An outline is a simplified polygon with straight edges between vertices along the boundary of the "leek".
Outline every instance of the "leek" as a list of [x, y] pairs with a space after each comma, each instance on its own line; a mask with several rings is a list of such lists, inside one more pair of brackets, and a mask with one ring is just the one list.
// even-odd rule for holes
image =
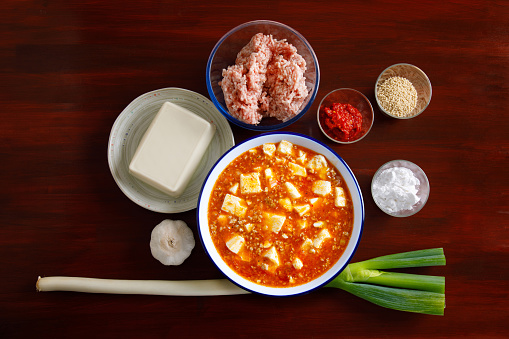
[[435, 248], [401, 253], [383, 256], [360, 262], [349, 264], [336, 278], [325, 286], [339, 288], [380, 306], [392, 309], [403, 311], [437, 315], [443, 315], [445, 307], [445, 278], [440, 276], [433, 276], [380, 271], [380, 269], [389, 269], [415, 267], [446, 265], [445, 256], [442, 248]]
[[[445, 306], [445, 277], [380, 271], [383, 269], [389, 269], [415, 267], [445, 265], [445, 257], [442, 248], [436, 248], [388, 255], [350, 264], [335, 278], [325, 286], [341, 289], [383, 307], [403, 311], [437, 315], [443, 315]], [[36, 284], [37, 291], [71, 291], [91, 293], [138, 294], [183, 296], [228, 295], [244, 294], [249, 292], [238, 287], [225, 279], [188, 281], [129, 280], [84, 278], [78, 277], [39, 277]]]
[[106, 279], [77, 277], [54, 276], [52, 277], [39, 277], [36, 283], [36, 287], [37, 291], [68, 291], [90, 293], [129, 294], [155, 295], [174, 296], [211, 296], [228, 295], [247, 294], [249, 292], [233, 284], [226, 279], [197, 280], [175, 281], [153, 280], [136, 280]]

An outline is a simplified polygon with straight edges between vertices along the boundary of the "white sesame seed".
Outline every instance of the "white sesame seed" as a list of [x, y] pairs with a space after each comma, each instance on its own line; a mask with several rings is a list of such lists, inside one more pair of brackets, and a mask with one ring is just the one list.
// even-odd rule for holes
[[398, 76], [394, 76], [386, 80], [381, 84], [379, 86], [377, 90], [377, 98], [382, 108], [390, 114], [399, 117], [409, 117], [417, 104], [417, 91], [411, 82], [406, 78]]

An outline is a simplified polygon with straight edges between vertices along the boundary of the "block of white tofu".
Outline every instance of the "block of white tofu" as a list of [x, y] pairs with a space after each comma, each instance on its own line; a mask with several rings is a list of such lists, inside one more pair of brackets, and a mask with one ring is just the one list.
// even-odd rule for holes
[[241, 192], [244, 194], [254, 193], [258, 193], [262, 191], [261, 185], [259, 177], [259, 173], [254, 172], [246, 175], [242, 174], [240, 176], [240, 184]]
[[313, 225], [313, 226], [317, 228], [321, 228], [325, 226], [325, 223], [322, 221], [316, 221], [318, 222], [314, 222]]
[[273, 188], [277, 185], [277, 181], [271, 168], [268, 168], [264, 171], [266, 183], [269, 186], [267, 187]]
[[313, 246], [316, 248], [320, 248], [323, 242], [327, 239], [331, 238], [331, 236], [328, 230], [326, 229], [322, 229], [318, 234], [316, 238], [313, 241]]
[[244, 200], [238, 197], [228, 194], [226, 194], [221, 209], [226, 212], [230, 213], [238, 217], [244, 217], [247, 211], [247, 206]]
[[244, 223], [244, 228], [245, 228], [247, 232], [251, 232], [254, 226], [254, 225], [250, 223], [246, 223], [245, 225]]
[[285, 185], [288, 192], [293, 199], [297, 199], [301, 197], [301, 195], [297, 189], [293, 184], [289, 182], [285, 182]]
[[166, 101], [157, 113], [141, 140], [129, 165], [129, 171], [133, 176], [172, 197], [178, 197], [183, 193], [215, 134], [215, 126], [197, 115], [180, 106]]
[[293, 267], [298, 270], [302, 269], [303, 265], [302, 261], [298, 258], [294, 258], [294, 260], [292, 262]]
[[279, 266], [279, 260], [277, 252], [274, 246], [273, 246], [263, 254], [263, 256], [271, 261], [274, 265]]
[[267, 228], [275, 233], [278, 233], [281, 229], [286, 219], [286, 217], [284, 216], [278, 215], [271, 213], [267, 212], [263, 213], [264, 224]]
[[294, 163], [290, 162], [289, 162], [288, 166], [290, 171], [293, 175], [305, 177], [307, 176], [307, 172], [305, 168], [304, 167]]
[[276, 150], [276, 148], [275, 144], [269, 143], [264, 143], [262, 147], [264, 153], [270, 156], [274, 156], [273, 155]]
[[318, 180], [313, 183], [312, 188], [313, 193], [322, 196], [328, 195], [332, 190], [330, 181]]
[[238, 235], [234, 235], [233, 237], [229, 239], [226, 243], [226, 245], [230, 251], [237, 254], [241, 249], [243, 246], [245, 242], [245, 240], [242, 236]]
[[273, 172], [271, 168], [266, 168], [264, 172], [266, 180], [272, 179], [274, 175], [273, 176]]
[[325, 168], [327, 168], [327, 162], [324, 156], [322, 155], [316, 155], [312, 158], [311, 158], [306, 167], [312, 170], [319, 170]]
[[297, 161], [301, 163], [301, 164], [305, 164], [305, 163], [307, 159], [307, 153], [306, 153], [301, 150], [299, 150], [298, 157], [297, 156]]
[[277, 150], [278, 152], [283, 154], [292, 155], [293, 153], [293, 145], [291, 142], [284, 140], [282, 140], [279, 144], [277, 148]]
[[309, 201], [312, 207], [314, 207], [319, 204], [320, 199], [318, 198], [313, 198], [309, 199]]
[[342, 187], [335, 187], [335, 206], [338, 207], [345, 207], [346, 205], [346, 198], [344, 190]]
[[307, 221], [302, 219], [298, 219], [296, 222], [297, 226], [301, 229], [303, 229], [307, 227]]
[[300, 216], [304, 216], [306, 214], [310, 211], [310, 205], [308, 204], [304, 204], [302, 205], [294, 205], [293, 208]]
[[220, 214], [217, 218], [218, 223], [224, 226], [225, 225], [228, 223], [228, 216], [224, 214]]
[[285, 210], [290, 211], [291, 211], [293, 207], [292, 204], [291, 200], [289, 198], [279, 199], [279, 203]]
[[236, 183], [230, 187], [229, 191], [233, 194], [237, 194], [238, 189], [239, 185], [240, 184]]
[[303, 251], [308, 252], [312, 249], [313, 245], [313, 241], [311, 239], [307, 238], [306, 239], [303, 243], [302, 242], [301, 248]]

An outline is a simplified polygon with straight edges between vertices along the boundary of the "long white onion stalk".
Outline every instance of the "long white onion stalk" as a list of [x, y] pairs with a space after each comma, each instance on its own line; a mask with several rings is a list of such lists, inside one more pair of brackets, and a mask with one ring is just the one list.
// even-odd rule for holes
[[51, 277], [39, 277], [36, 284], [37, 291], [67, 291], [91, 293], [126, 294], [162, 295], [173, 296], [207, 296], [230, 295], [245, 294], [249, 292], [235, 285], [226, 279], [204, 280], [168, 281], [158, 280], [136, 280], [106, 279], [75, 277], [53, 276]]
[[[421, 313], [435, 315], [443, 315], [445, 307], [445, 281], [444, 277], [380, 271], [380, 269], [395, 269], [399, 268], [446, 265], [445, 256], [442, 248], [429, 249], [388, 255], [348, 265], [338, 276], [326, 285], [326, 287], [339, 288], [380, 306], [401, 311]], [[154, 280], [127, 280], [66, 277], [39, 277], [36, 285], [37, 291], [70, 291], [92, 293], [130, 294], [164, 295], [171, 296], [208, 296], [244, 294], [249, 293], [225, 279], [209, 280], [168, 281]]]

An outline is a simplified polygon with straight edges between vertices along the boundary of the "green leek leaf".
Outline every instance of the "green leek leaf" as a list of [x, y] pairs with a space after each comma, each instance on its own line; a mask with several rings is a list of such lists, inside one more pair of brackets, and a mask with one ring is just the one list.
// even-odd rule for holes
[[445, 306], [445, 278], [440, 276], [434, 276], [381, 271], [380, 269], [386, 269], [416, 267], [440, 265], [446, 265], [445, 256], [442, 248], [437, 248], [387, 255], [356, 263], [350, 264], [332, 281], [325, 287], [333, 287], [342, 289], [359, 297], [384, 307], [402, 311], [439, 315], [443, 315]]
[[445, 294], [439, 293], [407, 289], [386, 287], [368, 284], [352, 283], [342, 281], [336, 286], [352, 294], [378, 305], [383, 307], [401, 311], [420, 313], [434, 315], [443, 315], [445, 307]]

